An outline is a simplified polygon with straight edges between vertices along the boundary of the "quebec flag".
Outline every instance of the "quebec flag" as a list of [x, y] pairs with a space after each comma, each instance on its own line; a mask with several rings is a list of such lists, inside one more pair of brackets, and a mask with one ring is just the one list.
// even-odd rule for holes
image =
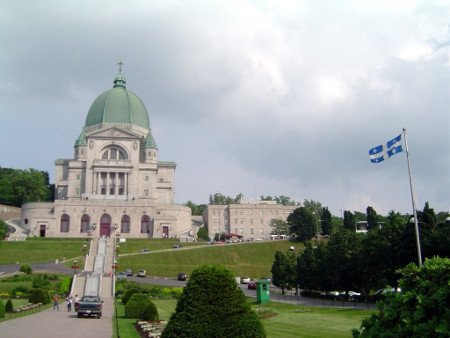
[[380, 145], [369, 150], [369, 156], [372, 163], [378, 163], [383, 161], [398, 153], [403, 151], [402, 144], [402, 134], [401, 134], [386, 143], [386, 145]]

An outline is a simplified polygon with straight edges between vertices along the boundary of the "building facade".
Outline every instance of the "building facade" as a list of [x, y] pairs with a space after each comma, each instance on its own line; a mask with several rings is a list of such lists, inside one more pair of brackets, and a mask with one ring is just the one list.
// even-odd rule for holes
[[141, 238], [161, 238], [193, 236], [190, 208], [174, 204], [174, 177], [176, 163], [156, 160], [158, 149], [151, 132], [149, 116], [145, 106], [138, 96], [126, 88], [126, 82], [120, 70], [114, 81], [113, 88], [103, 93], [95, 99], [88, 112], [82, 131], [75, 142], [73, 159], [59, 159], [55, 161], [55, 203], [28, 203], [21, 207], [21, 226], [29, 230], [30, 236], [50, 237], [119, 236]]
[[225, 233], [225, 235], [234, 234], [241, 236], [245, 240], [267, 240], [272, 238], [271, 233], [271, 221], [274, 219], [281, 219], [286, 221], [288, 216], [299, 206], [288, 206], [276, 204], [275, 201], [243, 201], [239, 204], [221, 205], [208, 205], [203, 215], [203, 222], [208, 225], [208, 233], [210, 238], [213, 239], [215, 235]]

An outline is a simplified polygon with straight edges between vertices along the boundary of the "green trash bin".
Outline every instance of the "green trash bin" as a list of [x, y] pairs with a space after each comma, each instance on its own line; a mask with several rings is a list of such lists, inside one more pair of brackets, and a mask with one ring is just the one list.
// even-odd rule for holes
[[261, 279], [257, 281], [257, 287], [256, 291], [257, 297], [257, 303], [260, 304], [265, 304], [270, 302], [270, 281], [267, 279]]

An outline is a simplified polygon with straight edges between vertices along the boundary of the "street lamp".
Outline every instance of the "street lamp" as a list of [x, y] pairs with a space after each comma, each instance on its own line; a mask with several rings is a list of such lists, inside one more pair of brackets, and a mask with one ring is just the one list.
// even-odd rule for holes
[[78, 263], [78, 262], [79, 261], [75, 260], [74, 259], [73, 264], [71, 267], [74, 271], [74, 274], [78, 273], [77, 272], [78, 267], [79, 269]]

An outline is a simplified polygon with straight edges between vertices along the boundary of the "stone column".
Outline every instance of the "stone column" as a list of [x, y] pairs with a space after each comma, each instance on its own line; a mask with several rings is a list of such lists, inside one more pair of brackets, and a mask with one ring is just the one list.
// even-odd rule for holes
[[119, 176], [119, 172], [116, 172], [115, 175], [115, 196], [119, 195], [118, 194], [118, 190]]
[[107, 172], [106, 188], [106, 195], [109, 195], [110, 177], [110, 172]]

